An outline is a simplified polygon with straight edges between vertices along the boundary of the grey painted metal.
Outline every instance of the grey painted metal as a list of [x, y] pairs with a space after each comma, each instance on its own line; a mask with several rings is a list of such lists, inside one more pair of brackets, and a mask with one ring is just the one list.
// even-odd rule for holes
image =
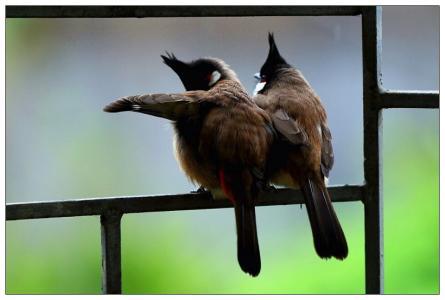
[[402, 91], [386, 90], [381, 92], [379, 96], [380, 98], [379, 104], [381, 108], [439, 108], [439, 91]]
[[107, 213], [100, 216], [101, 226], [101, 237], [102, 259], [102, 292], [105, 294], [121, 294], [121, 230], [120, 225], [122, 214], [114, 211], [108, 211]]
[[347, 16], [358, 15], [361, 13], [361, 7], [355, 6], [6, 6], [6, 18], [29, 18], [33, 17], [46, 18], [108, 18], [112, 17], [129, 18], [158, 17], [231, 17], [254, 16], [312, 16], [343, 15]]
[[363, 62], [363, 96], [364, 142], [364, 170], [365, 184], [364, 188], [365, 244], [365, 262], [366, 294], [378, 294], [383, 293], [383, 222], [381, 155], [381, 110], [378, 104], [381, 81], [381, 26], [382, 22], [381, 17], [381, 7], [372, 7], [364, 9], [362, 17], [362, 40]]
[[[39, 202], [35, 202], [11, 204], [6, 204], [6, 220], [12, 220], [63, 217], [69, 217], [107, 214], [107, 212], [132, 213], [186, 210], [226, 208], [233, 207], [229, 200], [213, 200], [209, 193], [190, 193], [186, 194], [151, 196], [118, 197], [108, 198], [84, 199], [60, 201]], [[300, 204], [304, 203], [301, 192], [297, 190], [287, 189], [278, 189], [274, 191], [267, 192], [262, 194], [257, 204], [259, 206], [277, 205]], [[362, 186], [346, 186], [335, 186], [327, 188], [334, 202], [355, 201], [363, 199]]]

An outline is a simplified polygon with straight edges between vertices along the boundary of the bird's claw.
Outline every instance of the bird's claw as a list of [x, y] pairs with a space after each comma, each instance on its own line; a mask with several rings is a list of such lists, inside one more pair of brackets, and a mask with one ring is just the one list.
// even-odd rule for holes
[[265, 185], [263, 188], [265, 193], [266, 192], [274, 193], [278, 192], [278, 190], [275, 186], [271, 185]]
[[200, 186], [197, 190], [193, 191], [190, 192], [192, 193], [206, 193], [210, 192], [203, 187], [203, 186]]

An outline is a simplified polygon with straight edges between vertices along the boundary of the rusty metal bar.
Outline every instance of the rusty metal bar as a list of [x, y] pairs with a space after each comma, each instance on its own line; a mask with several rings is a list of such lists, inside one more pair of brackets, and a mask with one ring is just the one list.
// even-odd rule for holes
[[439, 108], [439, 91], [403, 91], [385, 90], [380, 93], [380, 100], [379, 102], [380, 108]]
[[345, 16], [359, 15], [361, 12], [361, 7], [357, 6], [6, 6], [6, 18], [117, 18], [134, 18], [157, 17], [232, 17], [255, 16], [326, 16], [330, 15]]
[[101, 237], [102, 259], [102, 292], [105, 294], [121, 294], [121, 230], [120, 225], [122, 214], [118, 212], [112, 212], [112, 211], [100, 216], [101, 226]]
[[380, 85], [381, 85], [381, 52], [382, 48], [381, 39], [381, 7], [371, 7], [364, 9], [362, 17], [362, 41], [363, 63], [363, 108], [364, 130], [364, 170], [365, 184], [364, 188], [365, 244], [365, 264], [366, 294], [383, 294], [383, 218], [381, 152], [381, 111], [378, 105]]
[[[231, 201], [225, 200], [214, 200], [209, 193], [191, 193], [187, 194], [148, 196], [120, 197], [55, 201], [6, 204], [6, 220], [14, 220], [44, 218], [65, 217], [96, 215], [102, 215], [108, 212], [131, 213], [188, 210], [225, 208], [232, 207]], [[261, 195], [257, 205], [260, 206], [277, 205], [300, 204], [304, 203], [301, 192], [297, 190], [287, 189], [277, 189], [277, 191], [268, 192]], [[354, 201], [363, 199], [362, 186], [346, 186], [336, 186], [328, 188], [331, 197], [335, 202]]]

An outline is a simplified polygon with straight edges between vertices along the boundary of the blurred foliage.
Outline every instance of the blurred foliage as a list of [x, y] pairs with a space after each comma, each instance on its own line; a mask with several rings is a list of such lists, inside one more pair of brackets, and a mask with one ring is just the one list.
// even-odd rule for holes
[[[417, 109], [408, 110], [404, 109], [385, 111], [383, 118], [384, 138], [383, 143], [384, 155], [383, 159], [384, 177], [384, 221], [385, 279], [385, 292], [398, 294], [402, 293], [417, 294], [430, 293], [435, 294], [439, 292], [439, 138], [438, 123], [439, 115], [438, 111], [428, 111]], [[423, 124], [412, 122], [412, 118], [422, 118]]]
[[[123, 291], [130, 294], [159, 293], [328, 293], [356, 294], [364, 292], [363, 212], [361, 203], [338, 203], [336, 207], [349, 242], [350, 255], [344, 262], [320, 260], [314, 253], [305, 211], [296, 206], [258, 208], [258, 222], [263, 262], [262, 274], [257, 278], [250, 278], [241, 272], [236, 261], [234, 228], [232, 212], [228, 209], [193, 212], [178, 212], [126, 215], [123, 220], [122, 231]], [[384, 163], [385, 293], [410, 293], [433, 294], [438, 293], [439, 281], [438, 154], [437, 113], [418, 110], [414, 112], [394, 111], [384, 113]], [[100, 244], [99, 221], [97, 217], [84, 217], [53, 220], [16, 221], [7, 223], [7, 264], [6, 283], [7, 293], [100, 293]], [[430, 120], [421, 124], [410, 121], [415, 114], [423, 114]], [[267, 216], [275, 213], [287, 216], [283, 219], [274, 225]], [[221, 214], [225, 221], [215, 226], [210, 221]], [[262, 231], [266, 226], [275, 226], [275, 232]]]

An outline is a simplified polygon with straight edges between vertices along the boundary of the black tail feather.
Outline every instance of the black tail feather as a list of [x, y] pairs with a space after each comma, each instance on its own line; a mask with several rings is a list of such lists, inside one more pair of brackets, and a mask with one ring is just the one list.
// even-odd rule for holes
[[237, 234], [237, 239], [238, 261], [241, 269], [255, 278], [260, 273], [261, 265], [260, 253], [257, 234], [256, 223], [255, 209], [254, 205], [250, 205], [249, 203], [244, 202], [235, 204], [235, 211]]
[[323, 182], [310, 179], [307, 179], [301, 183], [301, 187], [305, 200], [313, 235], [315, 249], [318, 255], [322, 258], [329, 258], [334, 257], [341, 260], [345, 259], [348, 254], [348, 248], [346, 239], [333, 207], [327, 190]]
[[226, 166], [224, 171], [220, 171], [220, 178], [221, 186], [226, 195], [231, 199], [234, 205], [237, 237], [237, 255], [239, 264], [242, 270], [254, 277], [259, 275], [261, 268], [261, 260], [256, 226], [255, 203], [258, 193], [257, 185], [255, 184], [255, 180], [252, 176], [251, 171], [238, 167], [232, 167]]

